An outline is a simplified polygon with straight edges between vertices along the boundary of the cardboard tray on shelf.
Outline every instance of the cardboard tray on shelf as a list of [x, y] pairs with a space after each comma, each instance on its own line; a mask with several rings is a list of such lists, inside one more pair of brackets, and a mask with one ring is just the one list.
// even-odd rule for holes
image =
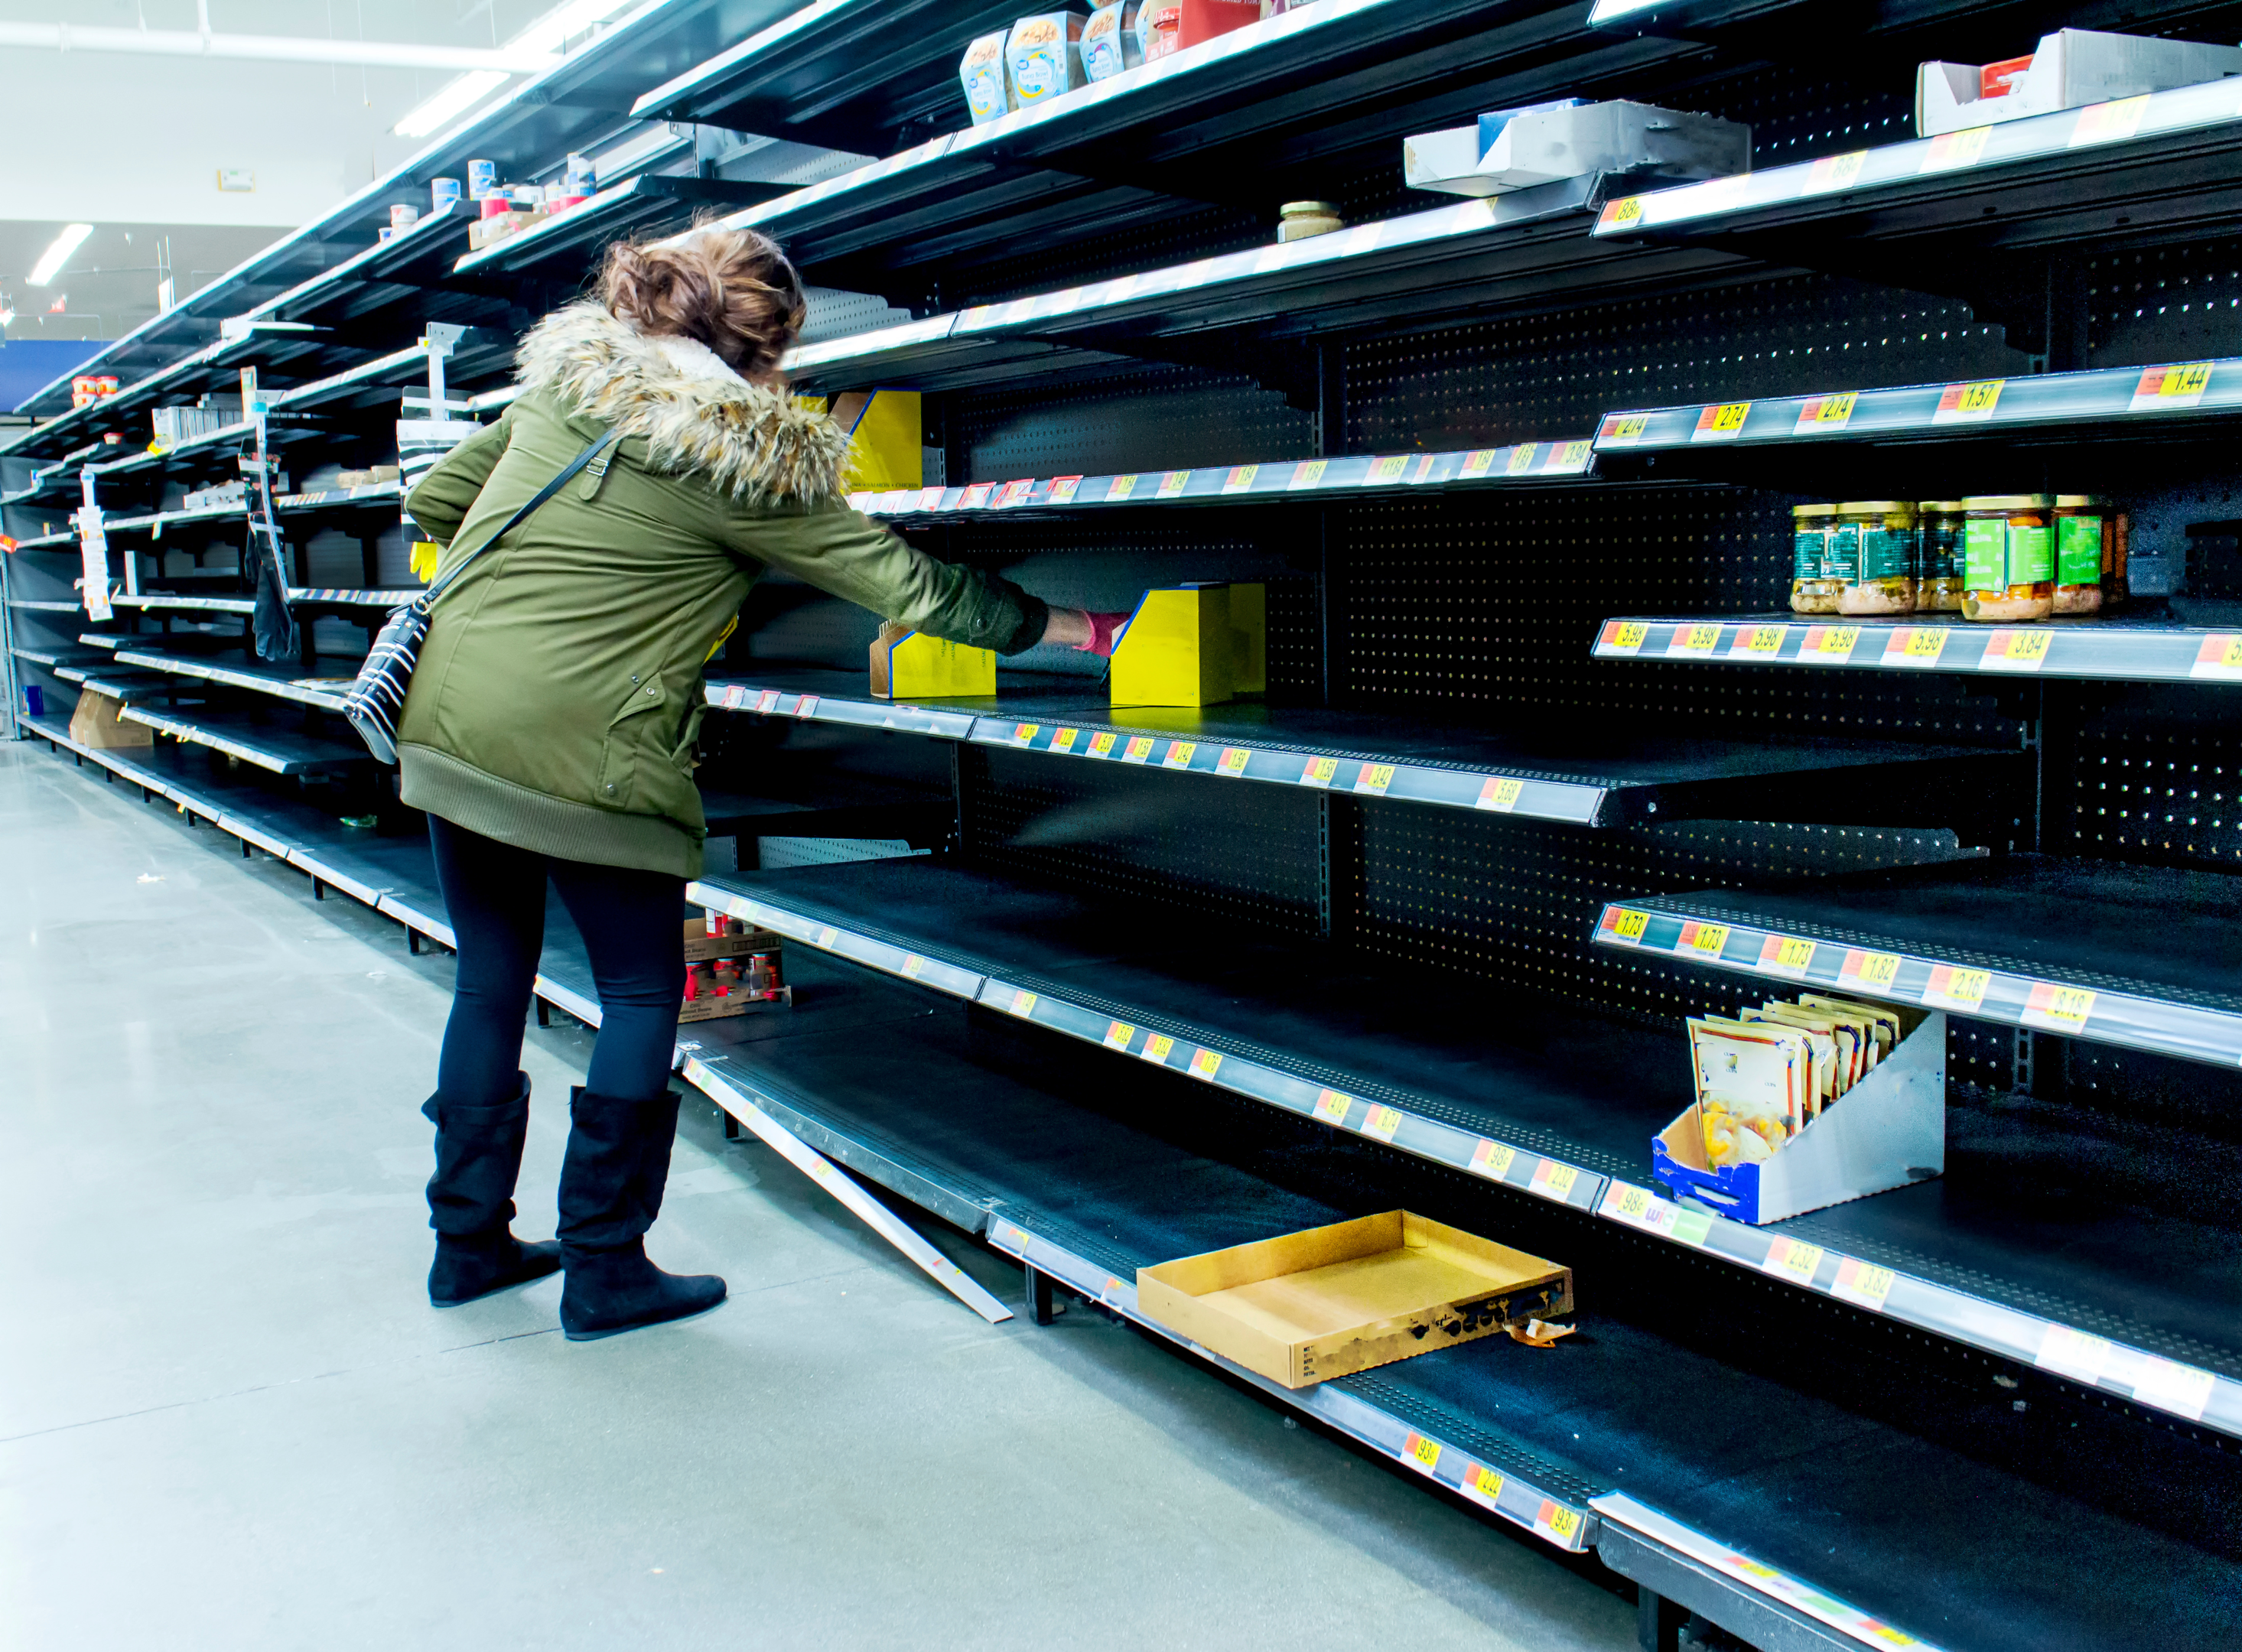
[[1399, 1209], [1138, 1269], [1139, 1310], [1168, 1329], [1265, 1377], [1296, 1388], [1569, 1313], [1574, 1306], [1570, 1269]]

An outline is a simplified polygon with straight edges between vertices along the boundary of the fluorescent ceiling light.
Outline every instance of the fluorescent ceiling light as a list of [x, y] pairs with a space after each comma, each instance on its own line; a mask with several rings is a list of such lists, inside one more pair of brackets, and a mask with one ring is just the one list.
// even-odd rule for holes
[[[514, 37], [507, 44], [507, 51], [528, 54], [560, 53], [564, 43], [634, 3], [634, 0], [568, 0]], [[450, 82], [402, 118], [393, 129], [397, 135], [411, 138], [426, 137], [480, 102], [506, 81], [506, 74], [487, 70], [467, 73]]]
[[410, 111], [393, 126], [396, 135], [414, 138], [429, 135], [501, 85], [507, 77], [497, 71], [479, 71], [458, 77]]
[[27, 278], [30, 285], [44, 286], [53, 280], [81, 244], [92, 233], [93, 225], [78, 222], [65, 226], [41, 257]]

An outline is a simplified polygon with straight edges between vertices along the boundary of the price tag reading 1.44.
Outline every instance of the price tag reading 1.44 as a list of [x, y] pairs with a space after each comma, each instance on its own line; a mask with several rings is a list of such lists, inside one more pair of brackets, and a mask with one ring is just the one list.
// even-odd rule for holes
[[2153, 366], [2144, 369], [2129, 404], [2129, 413], [2151, 413], [2190, 409], [2198, 406], [2212, 379], [2213, 362], [2199, 362]]

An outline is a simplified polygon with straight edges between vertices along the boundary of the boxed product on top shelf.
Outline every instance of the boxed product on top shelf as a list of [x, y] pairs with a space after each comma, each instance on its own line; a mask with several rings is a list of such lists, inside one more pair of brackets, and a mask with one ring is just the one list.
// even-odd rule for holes
[[960, 77], [972, 124], [984, 124], [1018, 109], [1038, 106], [1093, 82], [1103, 81], [1292, 8], [1278, 0], [1107, 0], [1090, 12], [1058, 10], [1024, 16], [1008, 30], [995, 30], [973, 39], [960, 62]]
[[1984, 65], [1927, 62], [1919, 66], [1916, 92], [1916, 119], [1918, 136], [1929, 138], [2105, 101], [2125, 98], [2242, 74], [2242, 48], [2071, 29], [2043, 36], [2034, 53]]
[[1736, 1017], [1695, 1017], [1688, 1021], [1696, 1100], [1652, 1141], [1654, 1176], [1678, 1197], [1695, 1199], [1743, 1222], [1762, 1224], [1936, 1177], [1944, 1167], [1945, 1055], [1943, 1012], [1904, 1010], [1808, 992], [1796, 999], [1744, 1008]]
[[1569, 98], [1481, 114], [1473, 124], [1413, 136], [1403, 144], [1405, 178], [1409, 186], [1480, 198], [1592, 174], [1621, 174], [1637, 180], [1696, 180], [1749, 171], [1751, 131], [1748, 124], [1624, 100], [1595, 103]]
[[1796, 613], [1867, 616], [1954, 611], [1968, 621], [1995, 622], [2095, 614], [2122, 605], [2130, 596], [2128, 515], [2090, 494], [1974, 495], [1954, 500], [1863, 500], [1794, 507], [1794, 574], [1789, 606]]

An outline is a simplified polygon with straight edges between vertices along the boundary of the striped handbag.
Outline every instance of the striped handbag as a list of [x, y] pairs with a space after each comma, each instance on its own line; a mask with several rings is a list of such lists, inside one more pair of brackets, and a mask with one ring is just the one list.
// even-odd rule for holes
[[520, 525], [581, 470], [620, 440], [620, 432], [609, 432], [587, 447], [493, 534], [409, 603], [393, 610], [375, 639], [345, 698], [343, 714], [379, 762], [395, 763], [397, 725], [427, 630], [433, 605], [452, 585], [470, 561]]

